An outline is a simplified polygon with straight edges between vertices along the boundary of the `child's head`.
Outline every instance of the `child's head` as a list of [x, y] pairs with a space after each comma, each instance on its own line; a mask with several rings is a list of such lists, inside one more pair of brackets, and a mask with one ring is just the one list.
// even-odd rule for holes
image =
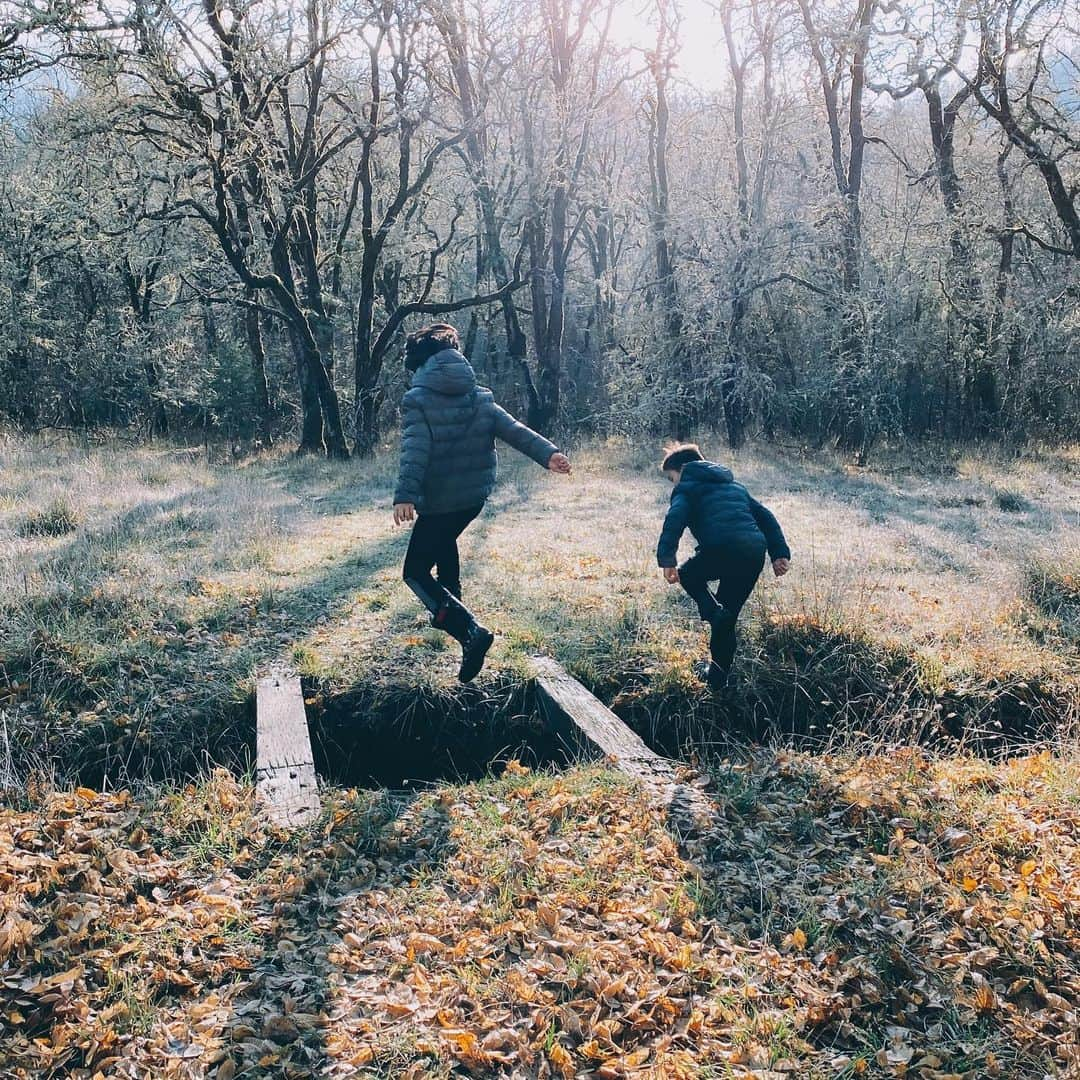
[[678, 483], [683, 469], [689, 462], [705, 460], [697, 444], [687, 443], [680, 443], [665, 447], [665, 454], [661, 466], [661, 470], [672, 483]]
[[446, 349], [460, 349], [460, 340], [458, 332], [452, 325], [445, 323], [436, 323], [409, 334], [406, 339], [404, 364], [409, 371], [415, 372], [433, 355]]

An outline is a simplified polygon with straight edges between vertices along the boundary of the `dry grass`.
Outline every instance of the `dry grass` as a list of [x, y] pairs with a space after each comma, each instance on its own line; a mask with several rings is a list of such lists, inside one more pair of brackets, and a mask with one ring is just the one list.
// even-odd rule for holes
[[[499, 633], [485, 687], [517, 678], [524, 654], [552, 652], [626, 712], [663, 735], [712, 739], [719, 727], [813, 731], [834, 741], [869, 730], [900, 740], [955, 713], [971, 726], [1065, 724], [1076, 712], [1075, 582], [1080, 550], [1076, 453], [1032, 454], [1012, 461], [973, 457], [858, 471], [828, 457], [754, 450], [733, 461], [736, 474], [779, 514], [795, 550], [795, 569], [782, 583], [765, 574], [748, 611], [735, 691], [721, 707], [702, 699], [690, 672], [704, 638], [681, 591], [662, 585], [651, 554], [669, 490], [647, 452], [614, 443], [580, 450], [572, 479], [554, 478], [507, 454], [502, 485], [463, 543], [466, 598]], [[392, 704], [417, 693], [436, 697], [451, 691], [455, 651], [426, 622], [398, 574], [407, 535], [393, 529], [387, 512], [394, 456], [342, 465], [272, 456], [242, 465], [209, 465], [201, 453], [121, 447], [44, 446], [10, 440], [0, 444], [0, 536], [0, 685], [8, 734], [21, 769], [32, 759], [82, 763], [91, 777], [155, 763], [165, 771], [238, 750], [251, 674], [268, 661], [289, 662], [330, 697], [360, 685], [379, 685]], [[26, 527], [62, 504], [76, 530], [59, 536]], [[1025, 508], [1001, 509], [1001, 492], [1016, 494]]]
[[[270, 457], [239, 466], [156, 449], [56, 447], [0, 442], [0, 781], [16, 804], [0, 811], [0, 1071], [4, 1076], [325, 1077], [759, 1077], [1037, 1078], [1077, 1074], [1080, 755], [1063, 726], [1044, 751], [1000, 762], [891, 745], [952, 719], [1071, 719], [1077, 710], [1078, 454], [961, 458], [854, 471], [833, 460], [757, 450], [735, 461], [736, 472], [782, 519], [797, 557], [788, 579], [763, 581], [748, 611], [734, 696], [720, 705], [702, 697], [689, 672], [704, 643], [684, 596], [660, 583], [651, 555], [668, 490], [646, 454], [617, 444], [582, 449], [569, 482], [509, 460], [501, 489], [464, 541], [467, 598], [500, 633], [490, 672], [468, 697], [453, 684], [454, 659], [398, 580], [406, 536], [388, 524], [393, 458], [342, 465]], [[269, 661], [292, 663], [327, 709], [402, 712], [406, 724], [486, 710], [522, 711], [512, 689], [530, 651], [551, 651], [661, 738], [692, 736], [715, 781], [716, 829], [681, 851], [644, 792], [602, 768], [528, 772], [414, 792], [327, 790], [321, 822], [288, 838], [269, 831], [248, 784], [221, 770], [189, 785], [143, 785], [111, 795], [63, 787], [65, 769], [132, 780], [145, 770], [169, 773], [244, 750], [251, 674]], [[722, 757], [724, 723], [820, 733], [831, 755], [745, 747]], [[27, 528], [63, 506], [75, 530]]]

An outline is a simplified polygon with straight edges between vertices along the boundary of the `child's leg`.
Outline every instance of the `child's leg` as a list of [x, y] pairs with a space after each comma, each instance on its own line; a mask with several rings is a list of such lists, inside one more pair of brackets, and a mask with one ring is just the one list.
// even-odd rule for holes
[[720, 575], [716, 562], [709, 552], [700, 552], [679, 566], [679, 583], [697, 605], [700, 617], [704, 621], [711, 622], [719, 607], [717, 600], [709, 589], [709, 581], [714, 580]]
[[445, 602], [446, 592], [430, 573], [445, 545], [446, 515], [426, 515], [420, 514], [414, 524], [403, 566], [403, 579], [433, 616]]
[[736, 619], [753, 590], [764, 564], [764, 550], [755, 546], [744, 549], [734, 549], [725, 553], [723, 572], [719, 579], [716, 591], [716, 598], [731, 617], [714, 627], [710, 643], [710, 651], [713, 662], [725, 671], [730, 669], [736, 649]]
[[460, 601], [462, 595], [460, 561], [457, 540], [467, 527], [481, 511], [482, 506], [447, 516], [448, 522], [436, 559], [438, 584]]
[[[482, 506], [467, 510], [437, 515], [419, 515], [414, 525], [403, 568], [403, 579], [434, 616], [444, 606], [448, 595], [455, 596], [460, 592], [460, 567], [456, 541], [467, 526], [481, 512]], [[430, 572], [437, 563], [439, 568], [438, 581]]]

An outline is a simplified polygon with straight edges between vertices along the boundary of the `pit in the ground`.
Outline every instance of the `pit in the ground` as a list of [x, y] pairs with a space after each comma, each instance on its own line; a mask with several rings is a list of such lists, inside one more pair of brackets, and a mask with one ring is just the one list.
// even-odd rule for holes
[[432, 698], [399, 694], [379, 702], [363, 691], [325, 699], [315, 708], [309, 708], [308, 718], [316, 771], [323, 782], [346, 787], [407, 788], [445, 781], [466, 782], [501, 773], [507, 762], [515, 760], [531, 768], [564, 767], [573, 759], [573, 750], [559, 732], [546, 723], [530, 696], [519, 687], [513, 693], [491, 697], [467, 691]]

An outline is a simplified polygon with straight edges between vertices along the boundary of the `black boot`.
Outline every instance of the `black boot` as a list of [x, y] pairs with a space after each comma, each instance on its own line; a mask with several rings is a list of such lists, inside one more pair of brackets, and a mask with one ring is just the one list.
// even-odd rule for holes
[[726, 689], [729, 676], [728, 671], [712, 660], [705, 660], [695, 665], [695, 673], [700, 680], [705, 683], [714, 694], [720, 694]]
[[469, 683], [482, 669], [486, 655], [494, 640], [493, 633], [478, 623], [470, 611], [453, 596], [448, 596], [433, 617], [432, 624], [448, 633], [462, 645], [463, 654], [458, 676], [462, 683]]
[[462, 683], [467, 683], [474, 679], [483, 667], [487, 653], [494, 641], [494, 634], [489, 630], [478, 623], [474, 623], [467, 640], [463, 642], [463, 655], [458, 677]]

